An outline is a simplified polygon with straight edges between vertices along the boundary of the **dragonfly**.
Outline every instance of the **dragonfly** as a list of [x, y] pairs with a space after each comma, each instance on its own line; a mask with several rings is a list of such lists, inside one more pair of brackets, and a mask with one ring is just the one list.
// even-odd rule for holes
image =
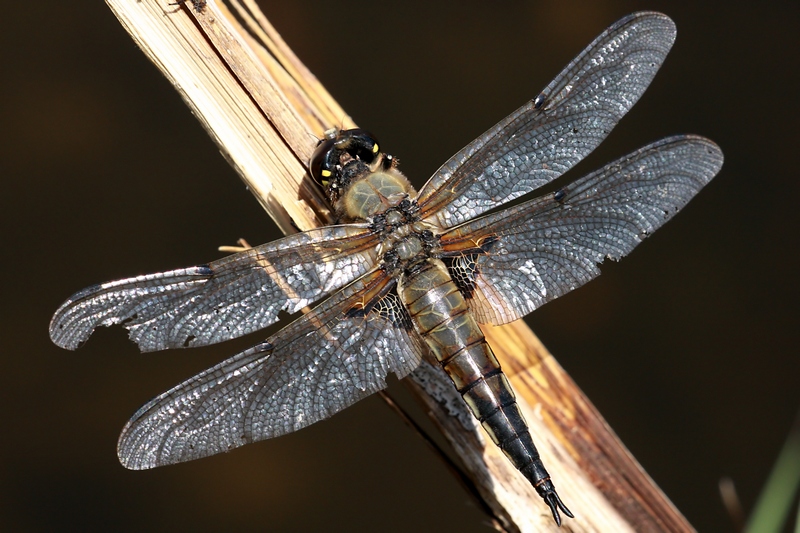
[[570, 183], [503, 210], [494, 208], [550, 184], [596, 148], [645, 91], [674, 43], [675, 25], [665, 14], [644, 11], [627, 16], [606, 29], [539, 94], [454, 155], [417, 192], [399, 169], [397, 159], [383, 151], [373, 134], [361, 129], [327, 131], [307, 165], [311, 176], [325, 188], [336, 216], [336, 224], [288, 236], [202, 265], [99, 284], [75, 293], [56, 311], [49, 328], [52, 341], [71, 351], [84, 343], [98, 326], [122, 325], [143, 352], [208, 345], [245, 335], [276, 323], [281, 315], [312, 308], [263, 341], [196, 375], [145, 404], [123, 428], [118, 444], [118, 458], [127, 469], [146, 469], [200, 458], [299, 430], [385, 388], [390, 372], [402, 379], [426, 363], [444, 371], [471, 414], [545, 502], [558, 526], [563, 515], [575, 518], [559, 496], [534, 443], [511, 386], [479, 326], [508, 324], [598, 276], [604, 259], [619, 260], [680, 210], [722, 167], [723, 153], [711, 140], [690, 134], [661, 139]]

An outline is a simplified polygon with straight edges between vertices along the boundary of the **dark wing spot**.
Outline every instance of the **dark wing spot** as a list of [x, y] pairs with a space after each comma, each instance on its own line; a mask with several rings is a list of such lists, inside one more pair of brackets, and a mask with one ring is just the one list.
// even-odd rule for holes
[[405, 307], [396, 292], [396, 288], [394, 288], [372, 305], [369, 312], [378, 316], [387, 321], [396, 328], [407, 330], [411, 330], [413, 326], [411, 319]]
[[454, 282], [464, 297], [468, 299], [472, 297], [475, 289], [475, 279], [478, 273], [477, 262], [478, 254], [470, 254], [456, 256], [443, 259]]
[[365, 309], [360, 307], [354, 307], [350, 309], [345, 313], [346, 318], [363, 318], [369, 312]]
[[475, 281], [479, 272], [478, 261], [479, 256], [490, 254], [500, 239], [497, 235], [487, 235], [482, 239], [477, 247], [468, 250], [464, 250], [459, 254], [451, 256], [446, 256], [441, 258], [447, 267], [452, 278], [458, 288], [465, 298], [471, 298], [476, 286]]

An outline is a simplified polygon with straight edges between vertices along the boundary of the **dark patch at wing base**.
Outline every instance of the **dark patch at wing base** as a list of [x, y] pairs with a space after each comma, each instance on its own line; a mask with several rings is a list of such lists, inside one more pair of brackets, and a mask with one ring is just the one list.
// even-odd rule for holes
[[[475, 282], [478, 275], [478, 257], [490, 253], [497, 241], [497, 235], [488, 235], [481, 238], [479, 245], [474, 245], [474, 241], [468, 238], [459, 242], [450, 241], [444, 245], [444, 251], [441, 258], [448, 269], [451, 277], [461, 293], [467, 299], [472, 298], [476, 287]], [[467, 248], [463, 248], [466, 244]]]

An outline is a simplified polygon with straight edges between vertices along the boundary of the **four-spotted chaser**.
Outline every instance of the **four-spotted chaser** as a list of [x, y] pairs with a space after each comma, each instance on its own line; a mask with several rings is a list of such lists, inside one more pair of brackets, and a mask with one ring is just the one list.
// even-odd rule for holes
[[122, 324], [142, 351], [202, 346], [238, 337], [276, 323], [280, 312], [297, 313], [307, 306], [318, 305], [261, 343], [193, 377], [143, 406], [124, 427], [117, 447], [120, 460], [127, 468], [142, 469], [200, 458], [299, 429], [324, 418], [385, 387], [389, 372], [402, 379], [426, 361], [445, 370], [467, 407], [516, 468], [531, 482], [560, 525], [559, 511], [574, 516], [561, 501], [535, 447], [512, 389], [478, 324], [510, 323], [600, 274], [598, 265], [607, 258], [618, 260], [669, 219], [718, 173], [724, 157], [715, 143], [698, 136], [675, 136], [655, 142], [563, 187], [506, 209], [486, 214], [498, 206], [551, 183], [593, 150], [646, 90], [674, 41], [676, 27], [664, 14], [645, 12], [628, 16], [607, 29], [559, 74], [540, 94], [450, 158], [417, 193], [373, 136], [363, 130], [328, 131], [309, 161], [309, 174], [325, 186], [337, 217], [337, 224], [303, 232], [203, 265], [100, 284], [74, 294], [57, 310], [50, 326], [51, 339], [62, 348], [75, 349], [100, 325]]

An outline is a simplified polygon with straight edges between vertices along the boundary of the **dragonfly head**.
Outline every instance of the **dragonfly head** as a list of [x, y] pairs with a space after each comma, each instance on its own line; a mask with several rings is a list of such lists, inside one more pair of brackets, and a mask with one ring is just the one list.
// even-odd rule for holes
[[352, 177], [358, 167], [370, 167], [381, 155], [378, 142], [372, 134], [363, 129], [340, 130], [335, 128], [325, 131], [325, 137], [319, 142], [308, 163], [309, 172], [312, 178], [328, 192], [330, 197], [332, 193], [338, 196]]

